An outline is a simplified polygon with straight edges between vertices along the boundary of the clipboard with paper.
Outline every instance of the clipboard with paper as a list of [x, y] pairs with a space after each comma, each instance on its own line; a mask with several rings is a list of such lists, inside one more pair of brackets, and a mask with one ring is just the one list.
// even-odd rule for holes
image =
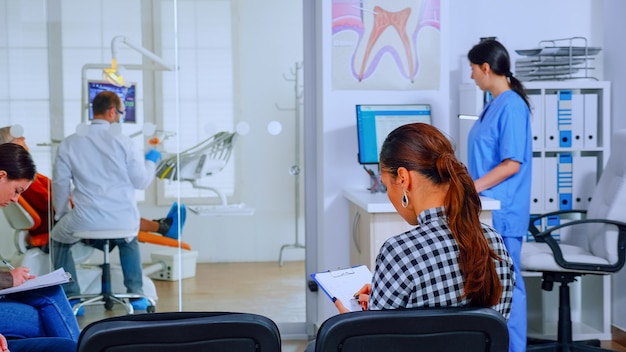
[[354, 294], [366, 284], [371, 282], [372, 278], [372, 274], [365, 264], [344, 269], [332, 270], [311, 274], [312, 278], [331, 300], [335, 297], [341, 300], [345, 307], [351, 311], [360, 311], [361, 307], [354, 298]]
[[21, 285], [0, 290], [0, 295], [4, 295], [13, 293], [22, 292], [33, 290], [40, 288], [51, 286], [58, 285], [70, 282], [72, 276], [63, 269], [64, 268], [60, 268], [52, 272], [34, 278], [27, 281]]

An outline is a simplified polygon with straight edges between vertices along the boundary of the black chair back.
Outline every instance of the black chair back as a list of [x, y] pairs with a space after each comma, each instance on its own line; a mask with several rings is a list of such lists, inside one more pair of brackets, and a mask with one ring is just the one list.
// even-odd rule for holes
[[279, 352], [281, 348], [281, 341], [278, 328], [272, 320], [260, 315], [245, 313], [211, 312], [171, 312], [120, 316], [93, 322], [82, 330], [78, 343], [78, 352], [172, 352], [201, 352], [205, 351], [218, 352], [236, 351], [249, 352]]
[[464, 308], [441, 308], [407, 309], [355, 312], [336, 315], [325, 321], [318, 331], [316, 343], [316, 352], [354, 352], [403, 351], [472, 352], [476, 351], [507, 352], [509, 345], [506, 321], [501, 314], [492, 309], [462, 307]]

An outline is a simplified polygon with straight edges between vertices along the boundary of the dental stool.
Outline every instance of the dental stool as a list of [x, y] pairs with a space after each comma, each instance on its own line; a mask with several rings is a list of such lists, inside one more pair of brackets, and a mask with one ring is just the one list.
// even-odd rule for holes
[[69, 301], [78, 299], [79, 303], [75, 304], [72, 308], [75, 316], [82, 306], [88, 305], [99, 302], [103, 302], [106, 310], [111, 310], [116, 302], [123, 305], [128, 314], [134, 314], [134, 309], [129, 300], [145, 298], [150, 304], [146, 310], [149, 313], [155, 313], [155, 301], [146, 295], [133, 293], [112, 293], [111, 282], [110, 263], [109, 259], [110, 253], [110, 245], [109, 240], [133, 237], [137, 236], [137, 230], [106, 230], [104, 231], [91, 231], [77, 232], [73, 234], [76, 238], [95, 240], [105, 240], [103, 247], [104, 258], [102, 268], [101, 293], [97, 294], [84, 294], [68, 297]]

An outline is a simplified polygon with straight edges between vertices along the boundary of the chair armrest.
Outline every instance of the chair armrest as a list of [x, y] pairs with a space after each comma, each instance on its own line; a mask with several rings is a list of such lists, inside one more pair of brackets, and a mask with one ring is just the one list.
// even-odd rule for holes
[[[558, 265], [566, 269], [591, 271], [614, 272], [618, 271], [623, 267], [626, 260], [626, 223], [618, 221], [606, 219], [585, 219], [581, 220], [575, 220], [556, 226], [550, 228], [537, 234], [533, 234], [536, 241], [546, 243], [553, 253], [554, 259]], [[588, 223], [598, 223], [614, 225], [618, 228], [618, 238], [616, 243], [618, 251], [618, 261], [613, 264], [598, 264], [586, 263], [570, 262], [564, 259], [563, 254], [557, 241], [552, 237], [551, 232], [564, 228]], [[603, 233], [598, 233], [597, 236], [606, 235]]]
[[546, 218], [550, 216], [559, 215], [559, 216], [569, 214], [586, 214], [588, 210], [562, 210], [558, 211], [555, 211], [542, 214], [531, 215], [529, 223], [528, 231], [533, 235], [539, 234], [540, 232], [534, 224], [535, 220]]
[[39, 227], [41, 223], [41, 219], [39, 215], [34, 209], [23, 197], [19, 197], [18, 199], [18, 203], [24, 210], [32, 219], [34, 223], [32, 227], [27, 230], [34, 229], [38, 227]]

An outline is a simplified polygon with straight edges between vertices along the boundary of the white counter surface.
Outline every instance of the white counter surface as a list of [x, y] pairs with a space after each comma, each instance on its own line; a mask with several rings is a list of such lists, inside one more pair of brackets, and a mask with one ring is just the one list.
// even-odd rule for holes
[[[355, 189], [344, 189], [343, 194], [348, 200], [370, 213], [391, 213], [396, 211], [392, 204], [391, 204], [386, 193], [372, 193], [365, 188], [359, 189], [353, 188]], [[500, 202], [501, 201], [486, 197], [480, 197], [482, 204], [482, 211], [488, 211], [500, 209]]]

